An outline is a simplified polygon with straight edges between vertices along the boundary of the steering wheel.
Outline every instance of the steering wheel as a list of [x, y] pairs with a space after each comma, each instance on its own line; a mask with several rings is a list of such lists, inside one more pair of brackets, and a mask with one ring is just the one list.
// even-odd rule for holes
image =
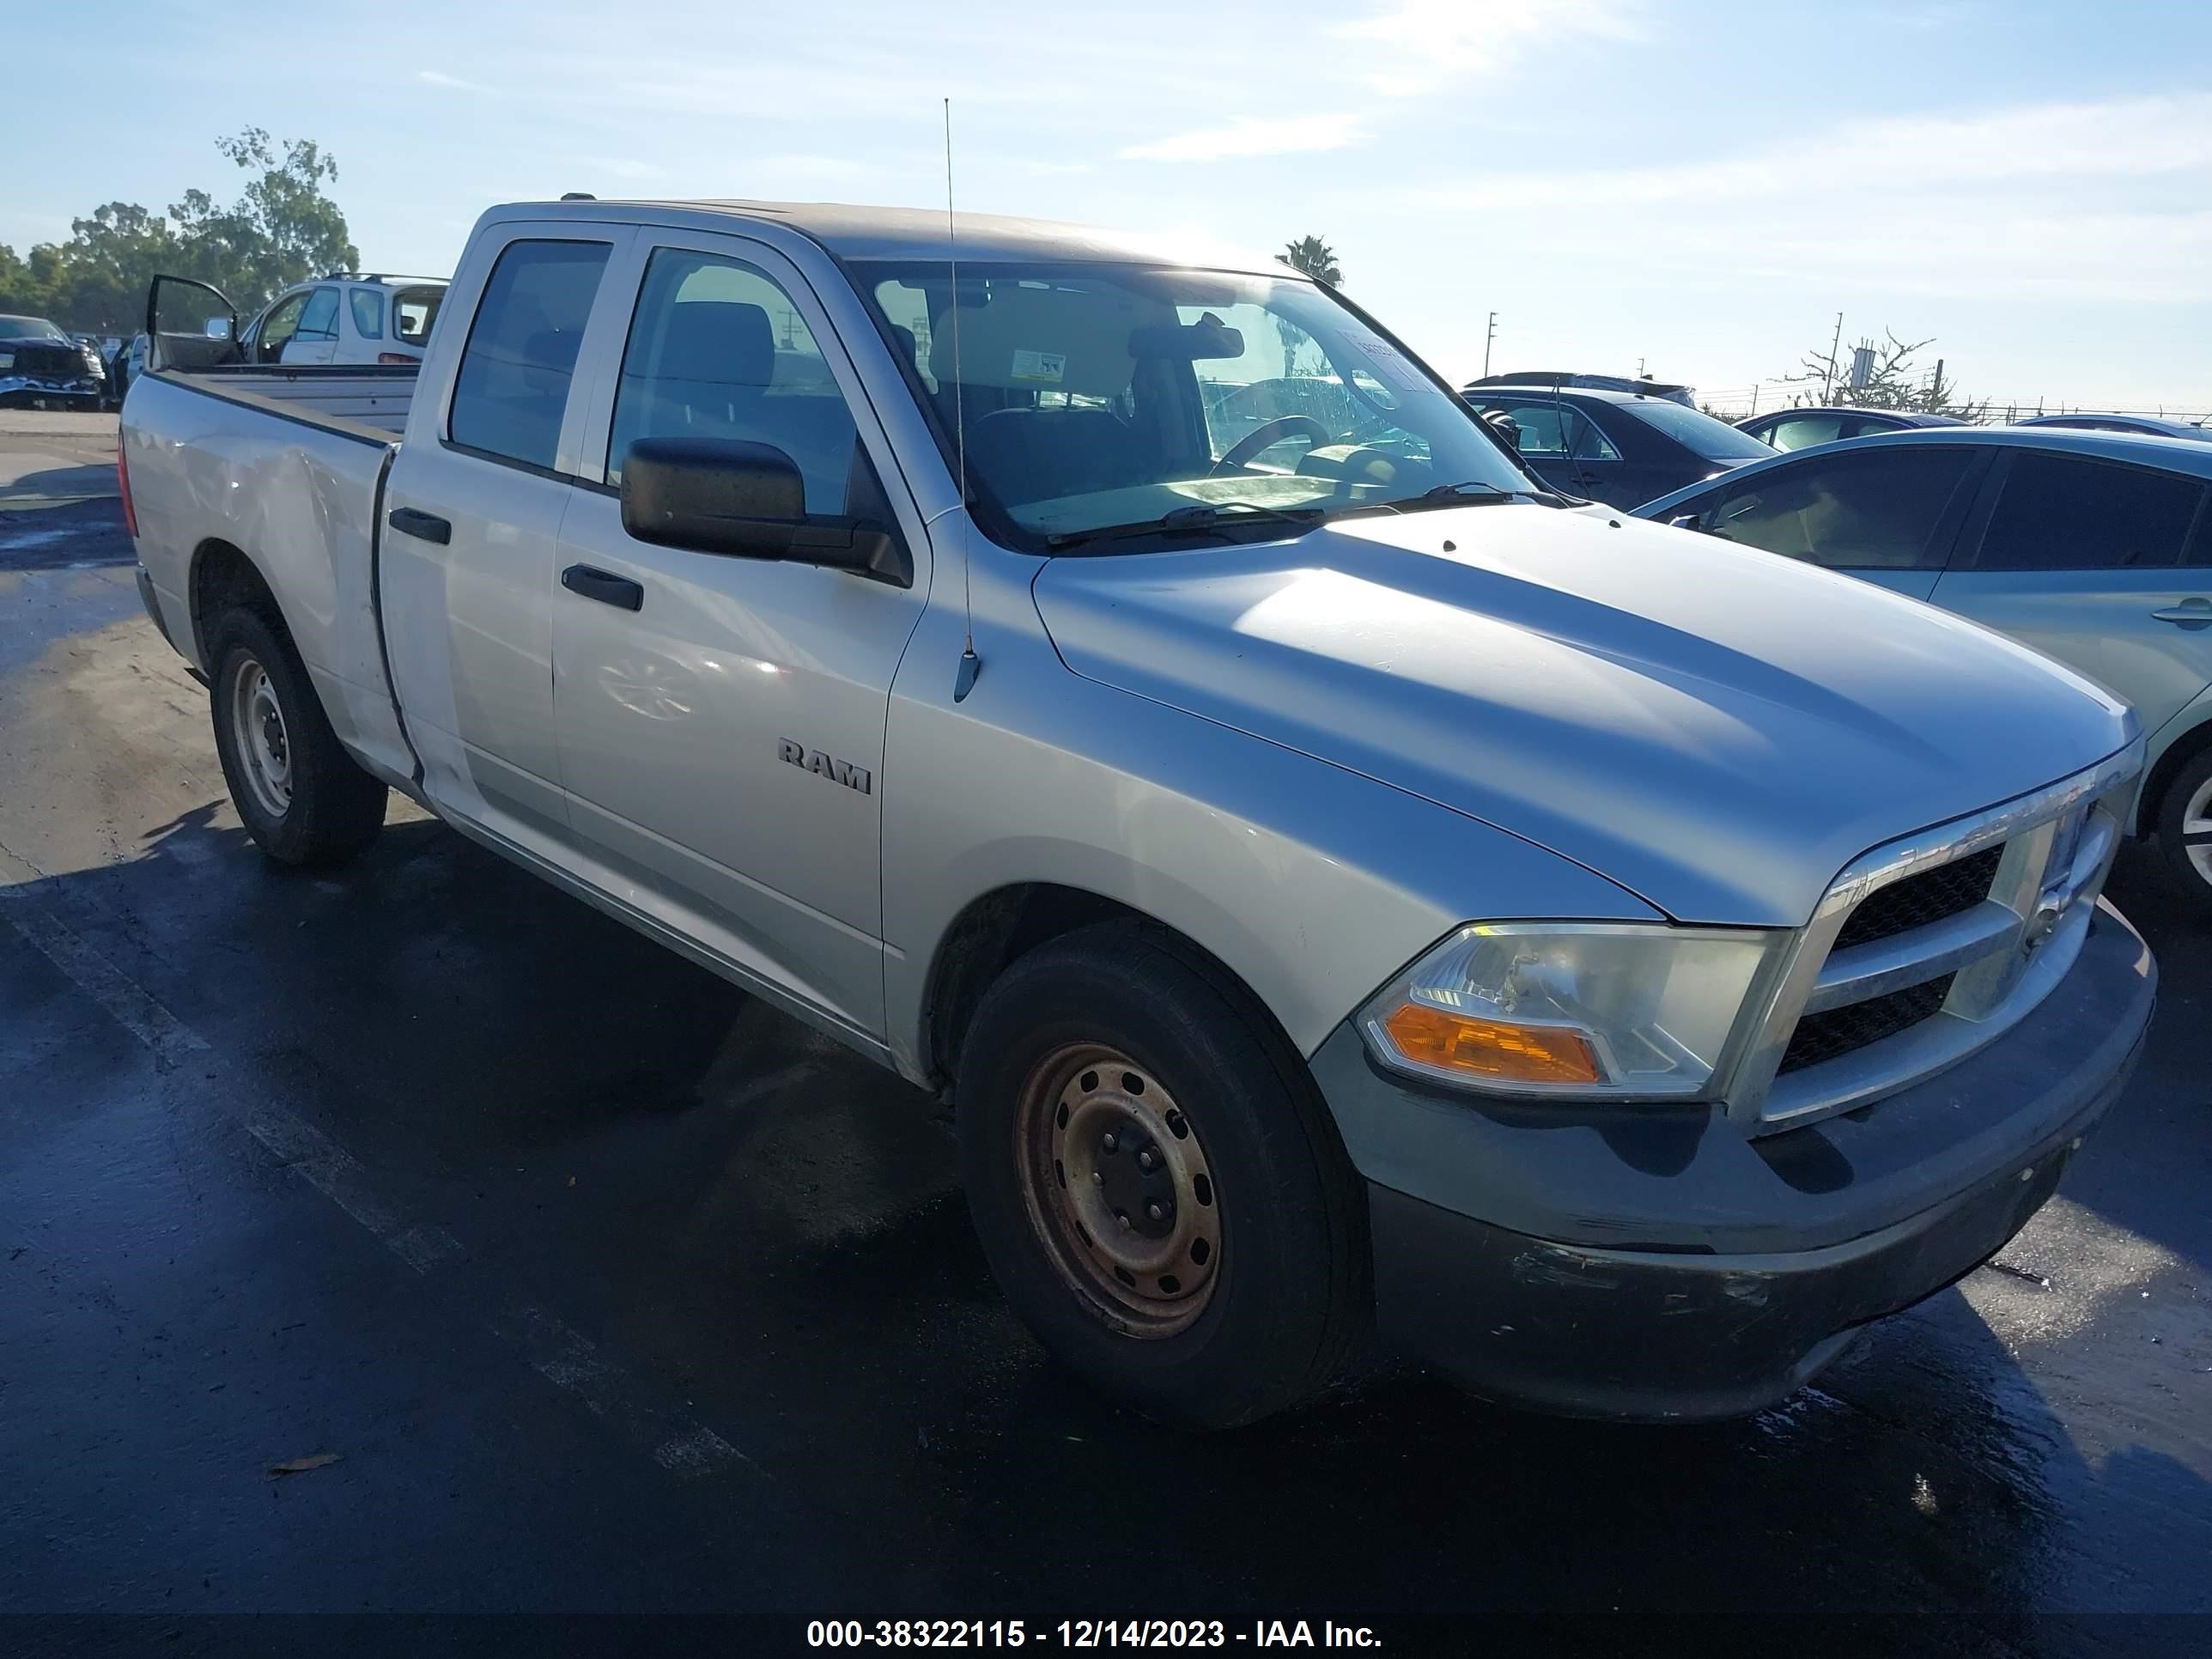
[[1305, 434], [1315, 446], [1334, 442], [1334, 434], [1317, 419], [1303, 414], [1287, 414], [1265, 421], [1227, 451], [1210, 470], [1208, 477], [1223, 477], [1232, 469], [1241, 468], [1255, 457], [1290, 436]]

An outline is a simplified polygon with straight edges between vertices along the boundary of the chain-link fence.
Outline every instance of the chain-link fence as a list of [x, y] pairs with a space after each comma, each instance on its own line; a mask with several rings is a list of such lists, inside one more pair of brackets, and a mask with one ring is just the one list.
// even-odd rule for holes
[[[2191, 425], [2212, 423], [2212, 407], [2208, 407], [2200, 394], [2194, 402], [2146, 404], [2140, 400], [2100, 400], [2038, 394], [2027, 397], [1975, 398], [1969, 406], [1983, 423], [2002, 424], [2041, 414], [2088, 412], [2142, 416]], [[1788, 407], [1850, 403], [1848, 390], [1838, 387], [1825, 397], [1819, 381], [1771, 380], [1745, 386], [1696, 389], [1698, 405], [1718, 417], [1734, 422]]]

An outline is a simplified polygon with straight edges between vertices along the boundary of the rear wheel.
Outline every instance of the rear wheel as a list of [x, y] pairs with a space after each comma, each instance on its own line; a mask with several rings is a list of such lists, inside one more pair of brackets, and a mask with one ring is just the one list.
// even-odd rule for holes
[[265, 854], [276, 862], [295, 866], [325, 866], [345, 862], [368, 847], [383, 826], [388, 792], [384, 783], [362, 770], [341, 746], [289, 640], [257, 611], [240, 607], [225, 615], [215, 629], [212, 703], [216, 743], [229, 792], [245, 826]]
[[2207, 747], [2187, 763], [2170, 782], [2160, 805], [2157, 831], [2159, 842], [2173, 880], [2201, 915], [2212, 916], [2212, 747]]
[[978, 1232], [1011, 1304], [1057, 1359], [1104, 1389], [1160, 1419], [1194, 1427], [1231, 1427], [1285, 1407], [1327, 1383], [1363, 1330], [1370, 1304], [1363, 1193], [1309, 1073], [1255, 1004], [1210, 963], [1162, 929], [1120, 922], [1080, 930], [1020, 958], [988, 991], [963, 1045], [958, 1093], [963, 1175]]

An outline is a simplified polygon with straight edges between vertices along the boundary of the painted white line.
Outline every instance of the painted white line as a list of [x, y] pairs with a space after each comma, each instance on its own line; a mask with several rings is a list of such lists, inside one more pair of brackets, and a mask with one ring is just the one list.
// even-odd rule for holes
[[158, 1071], [173, 1070], [185, 1054], [207, 1051], [206, 1042], [46, 911], [35, 904], [10, 904], [6, 915], [14, 930], [151, 1051]]
[[577, 1396], [596, 1415], [617, 1425], [626, 1435], [649, 1449], [653, 1461], [679, 1478], [696, 1479], [734, 1468], [752, 1468], [751, 1461], [713, 1431], [675, 1413], [653, 1409], [627, 1372], [607, 1358], [590, 1339], [536, 1307], [513, 1310], [494, 1323], [494, 1330], [517, 1347], [537, 1371], [557, 1387]]
[[[493, 1330], [519, 1350], [535, 1370], [647, 1449], [655, 1463], [681, 1479], [695, 1479], [736, 1467], [757, 1467], [721, 1437], [680, 1414], [653, 1408], [632, 1378], [581, 1334], [536, 1308], [524, 1308], [494, 1322]], [[254, 1101], [238, 1114], [246, 1133], [418, 1273], [465, 1254], [460, 1241], [435, 1224], [410, 1221], [377, 1194], [368, 1170], [327, 1134], [279, 1105]], [[16, 932], [153, 1052], [158, 1069], [171, 1070], [182, 1053], [211, 1053], [209, 1044], [40, 904], [9, 904], [5, 917]]]
[[367, 1170], [347, 1152], [319, 1130], [283, 1109], [263, 1103], [247, 1108], [243, 1126], [289, 1169], [321, 1193], [419, 1273], [465, 1253], [458, 1239], [434, 1224], [410, 1223], [396, 1213], [375, 1193]]

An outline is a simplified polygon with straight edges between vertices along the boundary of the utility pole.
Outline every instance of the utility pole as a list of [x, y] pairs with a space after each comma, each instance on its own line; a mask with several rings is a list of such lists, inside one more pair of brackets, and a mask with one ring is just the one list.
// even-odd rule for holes
[[1498, 314], [1494, 310], [1489, 313], [1483, 371], [1486, 379], [1491, 372], [1492, 347], [1494, 343], [1497, 325]]
[[1840, 346], [1840, 336], [1843, 325], [1843, 313], [1838, 311], [1834, 336], [1824, 379], [1823, 403], [1832, 401], [1833, 380], [1837, 368], [1837, 360]]

